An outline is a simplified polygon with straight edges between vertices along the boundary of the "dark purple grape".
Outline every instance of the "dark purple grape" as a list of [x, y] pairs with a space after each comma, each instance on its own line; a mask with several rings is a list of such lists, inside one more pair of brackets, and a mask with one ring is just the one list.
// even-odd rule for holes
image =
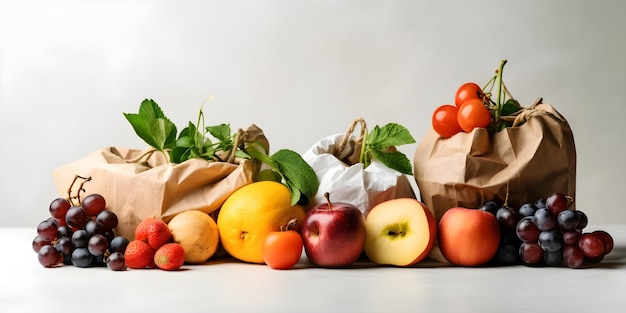
[[576, 229], [581, 230], [585, 228], [587, 226], [588, 222], [588, 218], [586, 214], [584, 212], [580, 211], [576, 210], [578, 211], [574, 211], [578, 216], [578, 224], [576, 228]]
[[89, 240], [88, 245], [88, 249], [91, 254], [95, 256], [103, 256], [106, 251], [109, 247], [108, 244], [108, 240], [102, 235], [97, 234], [92, 236]]
[[110, 246], [110, 251], [112, 252], [116, 252], [125, 253], [126, 248], [129, 244], [129, 240], [126, 238], [122, 236], [117, 236], [111, 241]]
[[118, 223], [118, 219], [117, 215], [113, 212], [109, 210], [103, 210], [97, 215], [96, 220], [97, 221], [103, 225], [105, 230], [110, 230], [114, 229], [117, 225]]
[[570, 210], [564, 210], [559, 213], [557, 217], [557, 221], [558, 225], [561, 230], [574, 230], [578, 226], [579, 218], [577, 214], [574, 211]]
[[72, 236], [72, 242], [76, 248], [87, 248], [88, 243], [90, 237], [87, 231], [83, 229], [74, 232]]
[[67, 226], [60, 226], [57, 231], [57, 236], [58, 238], [65, 237], [71, 238], [73, 233], [73, 232], [70, 227], [66, 225]]
[[71, 255], [74, 249], [74, 246], [70, 238], [66, 237], [61, 237], [56, 243], [55, 247], [59, 253], [61, 253], [65, 255]]
[[544, 250], [544, 255], [543, 259], [545, 264], [549, 266], [558, 266], [562, 265], [564, 260], [563, 253], [563, 248], [562, 248], [553, 252], [545, 251]]
[[561, 212], [567, 209], [570, 203], [566, 195], [562, 194], [564, 193], [555, 192], [546, 198], [546, 207], [556, 216]]
[[43, 240], [41, 237], [37, 236], [33, 239], [32, 246], [32, 247], [35, 252], [39, 252], [42, 246], [51, 245], [51, 241]]
[[498, 249], [496, 254], [496, 258], [499, 263], [509, 265], [516, 264], [518, 260], [519, 252], [519, 245], [509, 244], [501, 244]]
[[543, 255], [544, 251], [542, 249], [537, 243], [533, 242], [525, 242], [520, 245], [519, 253], [521, 257], [522, 262], [527, 265], [531, 265], [540, 263], [543, 259]]
[[41, 265], [45, 267], [52, 267], [57, 265], [62, 262], [62, 257], [56, 249], [51, 245], [46, 245], [41, 247], [41, 248], [38, 252], [38, 260]]
[[522, 205], [518, 211], [521, 217], [532, 216], [533, 216], [538, 208], [533, 204], [529, 203], [526, 203]]
[[494, 215], [495, 216], [499, 208], [502, 207], [495, 201], [491, 200], [483, 203], [479, 208], [479, 210], [486, 211]]
[[559, 230], [553, 229], [554, 230], [542, 231], [539, 235], [538, 244], [544, 251], [551, 252], [555, 252], [563, 247], [563, 240], [561, 232]]
[[102, 235], [106, 237], [109, 243], [116, 237], [115, 231], [113, 230], [106, 230]]
[[92, 236], [98, 234], [102, 235], [103, 234], [105, 230], [104, 226], [100, 223], [94, 220], [88, 220], [84, 228], [90, 236]]
[[90, 194], [85, 197], [82, 201], [82, 205], [88, 216], [92, 217], [93, 216], [97, 216], [100, 212], [106, 208], [106, 202], [103, 196], [99, 194]]
[[542, 208], [537, 210], [534, 215], [534, 219], [537, 226], [541, 231], [545, 231], [552, 230], [557, 224], [556, 218], [549, 209], [545, 208]]
[[49, 207], [49, 211], [51, 216], [58, 219], [62, 219], [65, 218], [66, 213], [71, 206], [70, 202], [67, 200], [63, 198], [58, 198], [54, 200], [51, 203]]
[[564, 246], [563, 251], [563, 258], [567, 266], [571, 268], [579, 268], [583, 265], [585, 258], [582, 252], [577, 245], [569, 245], [569, 244]]
[[71, 261], [73, 265], [78, 267], [85, 268], [90, 266], [93, 260], [93, 255], [90, 254], [87, 248], [75, 248], [73, 252], [72, 251]]
[[518, 212], [511, 208], [506, 206], [502, 206], [496, 213], [496, 217], [500, 225], [506, 228], [511, 229], [515, 229], [515, 228], [521, 217]]
[[106, 266], [105, 257], [102, 255], [98, 255], [100, 256], [93, 256], [91, 266], [98, 267], [102, 267]]
[[108, 268], [114, 271], [119, 271], [126, 270], [127, 266], [125, 262], [125, 258], [123, 253], [119, 252], [114, 252], [107, 258], [106, 263]]
[[544, 198], [540, 199], [538, 199], [534, 204], [537, 209], [546, 208], [547, 208], [546, 203], [546, 199]]
[[40, 222], [37, 227], [37, 233], [40, 238], [45, 241], [51, 241], [55, 239], [56, 239], [57, 233], [57, 225], [52, 222], [48, 220], [43, 220], [45, 221]]
[[518, 223], [516, 229], [516, 234], [519, 239], [525, 242], [532, 242], [537, 241], [541, 232], [537, 226], [534, 221], [534, 216], [526, 216], [521, 219]]
[[80, 229], [84, 227], [88, 220], [88, 217], [84, 209], [80, 206], [72, 206], [67, 212], [65, 218], [66, 221], [69, 226], [75, 229]]

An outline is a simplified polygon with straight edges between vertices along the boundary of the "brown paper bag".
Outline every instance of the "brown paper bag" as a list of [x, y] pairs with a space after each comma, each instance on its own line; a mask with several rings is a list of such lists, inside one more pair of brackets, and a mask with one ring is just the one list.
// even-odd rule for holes
[[478, 208], [483, 201], [495, 200], [503, 204], [508, 190], [508, 205], [518, 209], [522, 204], [544, 198], [554, 192], [561, 192], [575, 198], [576, 174], [576, 150], [572, 131], [566, 119], [549, 104], [537, 104], [526, 109], [517, 116], [513, 126], [491, 135], [484, 129], [475, 129], [469, 133], [459, 133], [447, 139], [442, 138], [432, 129], [418, 145], [414, 158], [414, 174], [422, 201], [433, 211], [438, 222], [445, 211], [453, 207]]
[[[60, 195], [67, 196], [69, 188], [76, 175], [92, 178], [84, 184], [84, 194], [97, 193], [103, 195], [107, 202], [107, 208], [117, 214], [119, 222], [115, 234], [124, 236], [130, 240], [134, 239], [134, 231], [139, 222], [145, 217], [152, 216], [167, 222], [177, 214], [184, 211], [193, 209], [211, 213], [219, 209], [228, 196], [239, 188], [252, 182], [258, 172], [259, 164], [255, 161], [230, 157], [227, 162], [211, 162], [200, 158], [192, 159], [176, 164], [168, 162], [162, 154], [158, 152], [145, 154], [146, 151], [115, 147], [109, 147], [91, 153], [81, 158], [53, 170], [53, 178]], [[245, 141], [258, 141], [269, 150], [269, 143], [259, 128], [253, 125], [245, 132]]]

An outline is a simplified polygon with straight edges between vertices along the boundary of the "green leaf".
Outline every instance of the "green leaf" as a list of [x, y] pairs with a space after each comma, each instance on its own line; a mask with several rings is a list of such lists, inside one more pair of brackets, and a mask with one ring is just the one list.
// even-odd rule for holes
[[294, 205], [298, 203], [306, 205], [316, 193], [319, 186], [319, 182], [316, 173], [310, 165], [297, 153], [291, 150], [285, 149], [281, 149], [272, 155], [271, 158], [277, 166], [277, 170], [283, 177], [292, 194], [291, 204]]
[[397, 171], [404, 174], [411, 175], [413, 174], [413, 169], [410, 160], [402, 153], [398, 151], [387, 152], [376, 150], [371, 151], [373, 158], [379, 161], [388, 167]]
[[213, 126], [207, 126], [206, 129], [212, 136], [221, 141], [228, 140], [231, 138], [231, 129], [230, 124], [226, 124], [222, 124]]
[[406, 128], [396, 123], [389, 123], [380, 128], [377, 124], [367, 137], [366, 144], [373, 150], [383, 150], [389, 147], [415, 143], [415, 140]]
[[176, 136], [177, 130], [175, 125], [166, 117], [157, 103], [150, 99], [146, 99], [141, 104], [137, 114], [123, 113], [139, 137], [144, 140], [147, 144], [160, 151], [174, 147], [176, 143]]
[[501, 109], [500, 110], [500, 116], [508, 116], [522, 109], [521, 105], [514, 99], [509, 99], [503, 104]]

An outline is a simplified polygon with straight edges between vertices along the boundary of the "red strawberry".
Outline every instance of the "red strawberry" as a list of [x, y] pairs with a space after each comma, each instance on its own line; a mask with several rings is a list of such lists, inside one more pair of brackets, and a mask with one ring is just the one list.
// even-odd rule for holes
[[154, 267], [154, 256], [155, 252], [146, 242], [139, 240], [132, 240], [128, 245], [125, 251], [124, 256], [128, 268], [138, 269], [149, 268]]
[[156, 252], [154, 256], [154, 262], [160, 269], [167, 270], [178, 270], [183, 264], [185, 260], [185, 253], [184, 249], [181, 244], [175, 243], [167, 243], [159, 248]]
[[136, 228], [135, 233], [135, 240], [140, 240], [144, 241], [148, 243], [152, 249], [156, 250], [171, 240], [172, 235], [166, 223], [161, 220], [151, 217], [147, 217], [140, 222]]

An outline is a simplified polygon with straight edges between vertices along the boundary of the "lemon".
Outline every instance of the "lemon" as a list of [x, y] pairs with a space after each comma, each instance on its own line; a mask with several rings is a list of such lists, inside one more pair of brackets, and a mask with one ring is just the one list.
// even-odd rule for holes
[[219, 243], [219, 234], [216, 222], [211, 216], [204, 212], [197, 210], [187, 210], [176, 215], [169, 221], [168, 226], [172, 234], [173, 241], [178, 243], [185, 249], [185, 262], [195, 264], [202, 263], [206, 261], [215, 254]]
[[264, 263], [262, 252], [263, 243], [268, 233], [275, 231], [279, 231], [281, 226], [285, 226], [293, 218], [297, 218], [296, 231], [300, 229], [305, 213], [304, 208], [298, 205], [291, 206], [291, 194], [288, 188], [282, 183], [271, 181], [260, 181], [243, 186], [233, 193], [223, 204], [218, 214], [217, 223], [221, 243], [226, 252], [233, 257], [246, 262], [255, 263]]

